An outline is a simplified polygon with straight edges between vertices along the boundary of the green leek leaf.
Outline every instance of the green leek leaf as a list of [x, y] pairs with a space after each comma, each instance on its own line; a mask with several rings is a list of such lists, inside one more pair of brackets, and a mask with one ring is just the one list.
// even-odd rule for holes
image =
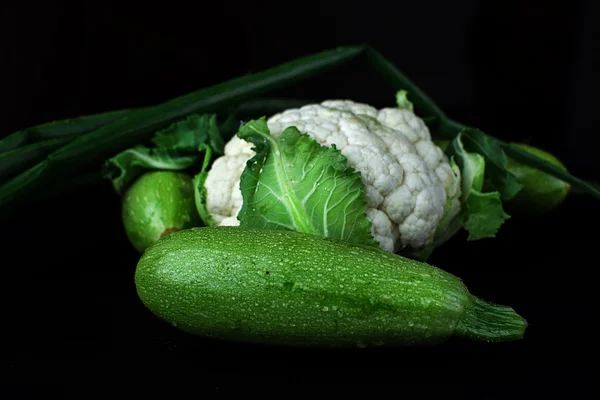
[[198, 160], [196, 155], [179, 156], [174, 150], [148, 148], [144, 146], [136, 146], [120, 153], [108, 160], [103, 170], [103, 174], [106, 178], [111, 180], [115, 190], [121, 195], [130, 184], [144, 172], [151, 170], [184, 170], [192, 166]]
[[68, 143], [70, 139], [66, 137], [59, 137], [57, 138], [49, 139], [15, 148], [6, 152], [0, 153], [0, 182], [10, 178], [34, 166], [45, 159], [49, 153]]
[[220, 133], [216, 114], [204, 114], [200, 116], [196, 115], [191, 115], [184, 119], [173, 124], [165, 129], [158, 131], [152, 141], [158, 148], [173, 150], [182, 153], [193, 153], [206, 144], [210, 145], [211, 149], [218, 154], [223, 154], [224, 143]]
[[118, 152], [132, 147], [149, 138], [153, 133], [171, 123], [193, 113], [215, 112], [229, 106], [238, 104], [253, 97], [294, 84], [355, 59], [365, 51], [366, 46], [338, 47], [337, 48], [293, 60], [264, 71], [243, 76], [169, 100], [159, 105], [135, 111], [116, 121], [77, 138], [72, 142], [51, 153], [45, 160], [0, 187], [0, 206], [5, 212], [9, 203], [15, 204], [20, 197], [32, 194], [38, 186], [55, 184], [72, 175], [71, 170], [92, 165]]
[[81, 135], [102, 127], [121, 119], [132, 111], [128, 109], [119, 110], [90, 115], [86, 115], [42, 124], [20, 130], [0, 139], [0, 154], [9, 151], [25, 146], [32, 145], [42, 141], [53, 139], [73, 139]]
[[488, 177], [491, 185], [500, 192], [503, 200], [508, 200], [514, 197], [521, 189], [522, 185], [518, 183], [514, 174], [507, 169], [507, 158], [502, 147], [495, 139], [479, 130], [470, 128], [462, 131], [459, 135], [459, 141], [466, 152], [478, 154], [485, 160], [486, 177]]

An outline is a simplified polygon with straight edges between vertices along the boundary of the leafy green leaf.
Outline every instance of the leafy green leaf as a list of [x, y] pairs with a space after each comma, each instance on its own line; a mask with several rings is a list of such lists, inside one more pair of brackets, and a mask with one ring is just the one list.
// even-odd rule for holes
[[459, 133], [459, 139], [467, 152], [476, 153], [480, 155], [484, 158], [487, 171], [486, 176], [489, 180], [491, 185], [500, 192], [503, 200], [508, 200], [512, 198], [519, 192], [522, 187], [517, 181], [516, 177], [507, 168], [507, 157], [501, 145], [492, 137], [477, 129], [468, 128]]
[[194, 114], [180, 121], [175, 122], [168, 127], [156, 133], [152, 141], [159, 149], [171, 149], [179, 152], [190, 153], [195, 152], [207, 142], [217, 154], [223, 154], [224, 143], [217, 122], [216, 114], [208, 114], [198, 115]]
[[501, 196], [498, 192], [493, 192], [483, 193], [476, 190], [472, 190], [467, 199], [467, 206], [468, 214], [466, 213], [461, 215], [461, 223], [465, 230], [470, 233], [467, 240], [470, 241], [494, 237], [502, 224], [510, 217], [507, 213], [503, 211]]
[[271, 137], [265, 117], [242, 124], [238, 134], [240, 138], [253, 143], [256, 154], [248, 163], [241, 176], [240, 187], [243, 198], [243, 205], [238, 215], [241, 226], [257, 227], [271, 229], [286, 229], [335, 238], [358, 244], [370, 246], [379, 246], [371, 235], [371, 224], [366, 215], [367, 205], [364, 186], [359, 173], [355, 171], [347, 165], [347, 160], [334, 145], [330, 147], [321, 146], [307, 135], [300, 132], [294, 127], [289, 127], [277, 138]]
[[407, 96], [408, 92], [405, 90], [399, 90], [396, 95], [396, 99], [397, 107], [401, 109], [405, 109], [411, 111], [413, 111], [414, 107], [412, 103], [412, 102], [409, 101]]
[[200, 173], [196, 174], [193, 179], [194, 193], [194, 197], [196, 208], [201, 219], [206, 226], [214, 226], [215, 222], [207, 208], [206, 203], [206, 189], [204, 184], [208, 175], [209, 166], [210, 166], [211, 151], [210, 147], [206, 147], [207, 154], [206, 154]]
[[126, 188], [140, 175], [147, 170], [183, 170], [193, 165], [197, 160], [197, 155], [188, 155], [184, 156], [178, 155], [176, 151], [167, 149], [157, 149], [149, 148], [140, 145], [124, 151], [109, 159], [105, 164], [103, 171], [103, 175], [112, 181], [113, 186], [117, 193], [123, 193]]
[[[468, 152], [463, 142], [466, 132], [461, 132], [449, 144], [446, 150], [454, 169], [457, 164], [461, 172], [461, 211], [459, 216], [461, 225], [469, 234], [467, 240], [471, 241], [486, 238], [493, 238], [501, 226], [510, 216], [503, 211], [501, 193], [497, 191], [483, 193], [483, 186], [486, 175], [486, 167], [491, 164], [486, 164], [486, 158], [480, 153]], [[480, 145], [479, 149], [484, 148]]]
[[213, 151], [222, 154], [224, 145], [220, 133], [215, 114], [204, 114], [202, 115], [191, 115], [156, 133], [152, 141], [157, 147], [151, 148], [140, 145], [123, 151], [105, 162], [103, 173], [105, 177], [112, 180], [113, 186], [118, 193], [123, 193], [130, 184], [139, 176], [146, 171], [153, 170], [184, 170], [193, 166], [200, 159], [201, 153], [205, 154], [204, 163], [209, 162]]

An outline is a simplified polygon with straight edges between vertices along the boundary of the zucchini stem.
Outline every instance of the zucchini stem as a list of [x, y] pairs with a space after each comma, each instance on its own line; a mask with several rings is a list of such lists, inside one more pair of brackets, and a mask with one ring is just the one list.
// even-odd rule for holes
[[456, 335], [482, 341], [493, 342], [522, 339], [528, 324], [526, 320], [515, 312], [511, 307], [489, 303], [480, 299], [472, 295], [472, 300], [467, 307], [463, 316], [456, 328]]

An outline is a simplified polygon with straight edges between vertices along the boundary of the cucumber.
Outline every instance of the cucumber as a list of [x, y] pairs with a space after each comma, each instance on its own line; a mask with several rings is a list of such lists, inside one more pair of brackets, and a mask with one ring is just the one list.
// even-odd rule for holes
[[363, 347], [375, 345], [414, 345], [439, 343], [454, 335], [485, 341], [503, 341], [521, 339], [528, 323], [511, 308], [487, 303], [472, 295], [460, 279], [436, 267], [374, 248], [359, 246], [335, 239], [292, 231], [221, 226], [195, 228], [179, 231], [161, 239], [145, 251], [136, 266], [135, 279], [137, 294], [144, 305], [157, 317], [188, 333], [221, 340], [250, 343], [315, 347]]
[[[523, 188], [507, 204], [507, 211], [512, 214], [521, 214], [531, 216], [537, 216], [550, 212], [564, 202], [570, 190], [570, 185], [567, 183], [546, 173], [512, 159], [508, 157], [507, 164], [507, 169], [515, 175], [518, 182], [522, 184]], [[566, 171], [565, 165], [553, 155], [539, 148], [520, 143], [511, 143], [514, 145]]]
[[[523, 217], [527, 216], [531, 217], [538, 216], [548, 213], [556, 208], [564, 202], [570, 190], [569, 184], [544, 172], [515, 160], [507, 156], [507, 162], [506, 169], [510, 172], [515, 175], [517, 182], [523, 185], [522, 189], [512, 198], [504, 202], [504, 208], [509, 214]], [[526, 144], [515, 142], [510, 143], [566, 171], [565, 165], [557, 158], [553, 155], [539, 148]], [[433, 142], [445, 152], [450, 140], [437, 139]], [[485, 185], [491, 190], [493, 190], [486, 180]]]
[[194, 189], [191, 177], [183, 172], [171, 171], [151, 171], [143, 174], [134, 182], [124, 195], [122, 205], [122, 219], [126, 234], [132, 245], [141, 253], [148, 247], [155, 243], [162, 237], [180, 229], [185, 229], [203, 225], [196, 210], [194, 198]]

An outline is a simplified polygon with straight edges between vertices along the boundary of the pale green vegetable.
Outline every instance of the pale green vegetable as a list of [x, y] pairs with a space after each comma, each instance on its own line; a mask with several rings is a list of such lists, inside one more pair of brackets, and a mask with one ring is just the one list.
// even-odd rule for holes
[[194, 192], [191, 177], [185, 173], [169, 171], [151, 171], [143, 174], [128, 188], [123, 197], [122, 210], [122, 218], [126, 234], [130, 242], [140, 253], [163, 237], [178, 230], [201, 226], [202, 223], [196, 211], [194, 200]]
[[222, 154], [223, 144], [215, 113], [202, 115], [191, 115], [157, 132], [152, 140], [154, 147], [139, 145], [123, 151], [106, 161], [103, 171], [104, 177], [110, 179], [115, 190], [122, 198], [122, 217], [127, 237], [136, 249], [142, 252], [162, 237], [177, 230], [203, 225], [195, 207], [194, 190], [191, 174], [210, 163], [212, 153]]
[[[512, 199], [506, 205], [507, 209], [513, 213], [522, 215], [526, 214], [531, 216], [544, 214], [558, 207], [566, 198], [570, 190], [570, 184], [537, 169], [509, 158], [507, 168], [514, 173], [518, 181], [523, 185], [523, 189]], [[512, 143], [516, 146], [566, 171], [565, 165], [553, 155], [543, 150], [533, 146], [519, 143]]]

